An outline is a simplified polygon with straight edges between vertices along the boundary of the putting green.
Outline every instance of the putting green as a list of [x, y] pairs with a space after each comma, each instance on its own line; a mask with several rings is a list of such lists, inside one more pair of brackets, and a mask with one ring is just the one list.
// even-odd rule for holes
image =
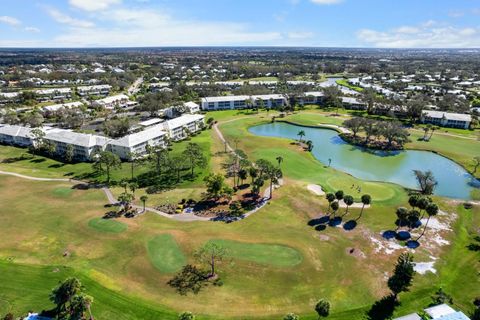
[[147, 247], [148, 255], [152, 263], [160, 272], [165, 273], [173, 273], [180, 270], [186, 263], [186, 258], [184, 254], [178, 244], [174, 238], [171, 234], [163, 234], [155, 237], [149, 241], [148, 240]]
[[302, 254], [297, 250], [287, 246], [277, 244], [255, 243], [248, 243], [229, 240], [217, 239], [215, 240], [210, 240], [209, 242], [218, 244], [227, 249], [229, 257], [247, 261], [255, 262], [255, 263], [277, 267], [291, 267], [300, 264], [303, 260]]
[[113, 233], [119, 233], [123, 232], [127, 230], [127, 225], [121, 222], [112, 219], [94, 218], [89, 221], [88, 224], [90, 227], [100, 232]]
[[73, 189], [72, 189], [68, 187], [60, 187], [53, 189], [52, 194], [58, 197], [66, 197], [70, 196], [73, 192]]

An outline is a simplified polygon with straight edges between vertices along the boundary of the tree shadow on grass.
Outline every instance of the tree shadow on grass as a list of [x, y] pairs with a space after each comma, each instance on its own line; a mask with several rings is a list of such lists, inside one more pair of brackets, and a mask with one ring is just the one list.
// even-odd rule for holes
[[389, 240], [395, 238], [396, 236], [396, 231], [392, 230], [387, 230], [382, 233], [382, 237], [385, 239]]
[[44, 158], [38, 158], [30, 160], [31, 163], [41, 163], [46, 161], [46, 159]]
[[316, 226], [315, 229], [317, 231], [323, 231], [328, 227], [324, 224], [320, 224]]
[[332, 220], [331, 218], [328, 224], [329, 226], [334, 227], [339, 226], [342, 222], [342, 218], [340, 217], [334, 217]]
[[393, 295], [388, 295], [375, 302], [367, 313], [367, 320], [382, 320], [391, 319], [392, 316], [395, 309], [399, 304]]
[[406, 242], [406, 246], [411, 249], [415, 249], [419, 247], [420, 245], [420, 243], [418, 241], [414, 240], [410, 240]]
[[49, 165], [49, 168], [60, 168], [66, 165], [63, 163], [58, 163], [56, 164]]
[[410, 239], [411, 237], [411, 236], [410, 232], [406, 231], [400, 231], [399, 233], [398, 231], [395, 238], [400, 241], [404, 241]]
[[357, 226], [357, 222], [354, 220], [350, 220], [346, 222], [343, 226], [344, 230], [349, 231], [354, 230], [356, 227]]
[[325, 224], [329, 222], [330, 218], [329, 216], [324, 216], [322, 217], [310, 220], [308, 223], [309, 226], [314, 226], [322, 224]]

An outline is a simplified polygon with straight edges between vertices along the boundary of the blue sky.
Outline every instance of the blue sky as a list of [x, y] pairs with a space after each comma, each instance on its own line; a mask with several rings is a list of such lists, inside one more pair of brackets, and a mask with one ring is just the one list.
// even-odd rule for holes
[[480, 0], [19, 0], [2, 0], [2, 9], [0, 13], [0, 47], [107, 47], [138, 46], [228, 46], [244, 45], [265, 46], [374, 47], [480, 47]]

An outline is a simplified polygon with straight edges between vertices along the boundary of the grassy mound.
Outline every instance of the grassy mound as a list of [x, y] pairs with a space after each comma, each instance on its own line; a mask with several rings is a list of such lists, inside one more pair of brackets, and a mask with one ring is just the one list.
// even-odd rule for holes
[[300, 264], [303, 260], [302, 254], [298, 251], [290, 247], [276, 244], [256, 243], [250, 243], [219, 239], [210, 241], [222, 246], [228, 250], [228, 256], [241, 260], [250, 261], [255, 263], [277, 267], [291, 267]]
[[163, 273], [173, 273], [181, 269], [186, 263], [186, 258], [184, 254], [178, 244], [174, 238], [171, 234], [163, 234], [153, 238], [147, 243], [147, 247], [148, 255], [152, 263], [157, 269]]
[[94, 218], [89, 221], [88, 224], [90, 227], [100, 232], [113, 233], [119, 233], [123, 232], [127, 230], [127, 225], [121, 222], [114, 220], [110, 219]]

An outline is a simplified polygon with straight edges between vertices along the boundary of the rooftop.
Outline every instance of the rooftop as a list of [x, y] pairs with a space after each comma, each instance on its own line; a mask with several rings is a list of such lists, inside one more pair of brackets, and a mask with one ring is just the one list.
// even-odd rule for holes
[[166, 134], [163, 130], [163, 123], [155, 126], [149, 127], [142, 131], [128, 135], [119, 139], [111, 141], [110, 144], [125, 147], [132, 147], [137, 145], [151, 140], [158, 137], [162, 136]]
[[448, 120], [453, 120], [470, 122], [471, 120], [471, 115], [466, 114], [450, 113], [441, 111], [427, 110], [423, 110], [422, 113], [423, 114], [428, 117], [437, 118], [444, 118]]

